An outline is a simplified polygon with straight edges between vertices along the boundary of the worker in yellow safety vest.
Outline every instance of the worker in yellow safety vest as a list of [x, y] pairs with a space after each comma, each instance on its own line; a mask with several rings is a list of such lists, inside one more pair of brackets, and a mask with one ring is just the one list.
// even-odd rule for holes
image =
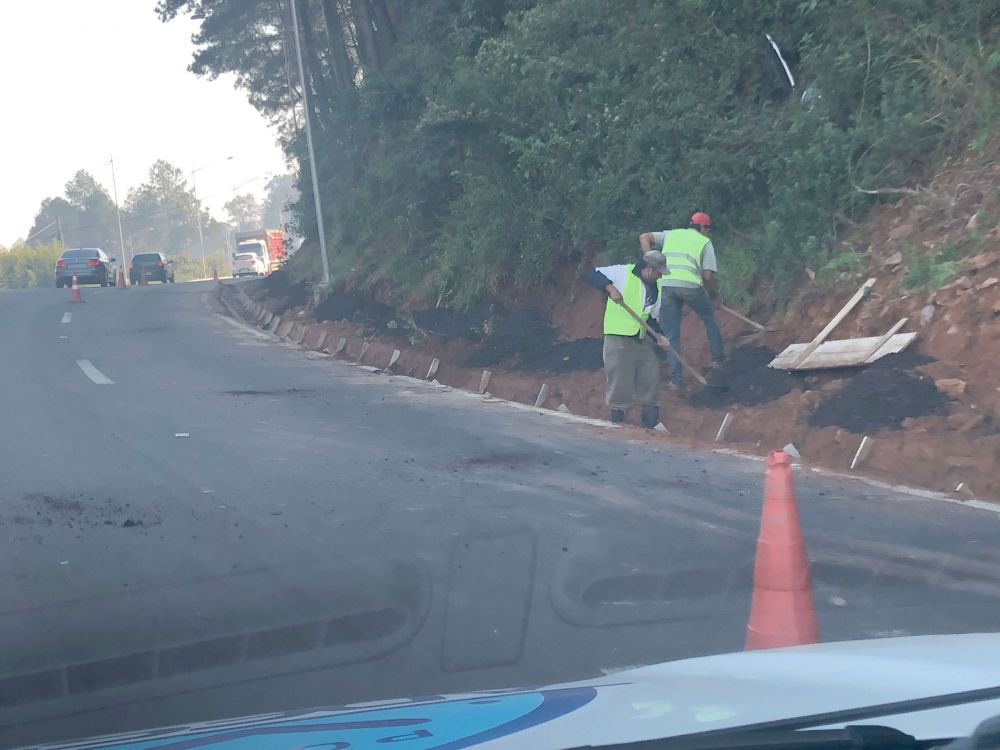
[[[640, 235], [640, 245], [644, 253], [656, 246], [661, 249], [665, 257], [669, 274], [660, 279], [661, 297], [659, 322], [673, 350], [681, 352], [681, 322], [684, 304], [690, 307], [701, 319], [704, 325], [712, 358], [718, 366], [725, 360], [724, 342], [715, 316], [713, 303], [718, 300], [716, 255], [711, 239], [712, 220], [707, 213], [698, 211], [691, 216], [690, 227], [658, 232], [647, 232]], [[670, 385], [675, 391], [682, 385], [683, 371], [680, 362], [672, 353], [668, 352], [671, 379]]]
[[667, 261], [661, 252], [649, 251], [635, 264], [614, 265], [590, 269], [584, 280], [606, 294], [603, 330], [604, 334], [603, 357], [607, 381], [606, 397], [612, 423], [621, 423], [626, 411], [635, 399], [641, 403], [641, 425], [652, 430], [659, 422], [659, 361], [643, 326], [622, 306], [623, 302], [653, 329], [655, 340], [666, 343], [656, 318], [660, 302], [660, 291], [657, 282], [666, 271]]

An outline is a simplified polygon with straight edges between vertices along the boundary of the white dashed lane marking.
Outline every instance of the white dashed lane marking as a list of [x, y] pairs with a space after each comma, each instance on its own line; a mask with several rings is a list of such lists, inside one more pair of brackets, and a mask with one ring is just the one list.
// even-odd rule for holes
[[112, 385], [114, 382], [98, 370], [89, 360], [82, 359], [76, 361], [81, 370], [96, 384], [101, 385]]
[[66, 324], [70, 323], [72, 319], [72, 312], [64, 312], [60, 323]]

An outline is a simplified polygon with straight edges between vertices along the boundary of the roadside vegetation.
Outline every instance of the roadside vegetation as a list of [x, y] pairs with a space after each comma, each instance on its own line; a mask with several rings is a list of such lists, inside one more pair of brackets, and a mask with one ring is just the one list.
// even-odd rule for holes
[[48, 243], [32, 245], [22, 245], [7, 251], [0, 250], [0, 289], [22, 289], [53, 285], [55, 264], [62, 251], [57, 241]]
[[[395, 287], [462, 305], [511, 285], [542, 285], [562, 266], [634, 256], [638, 231], [681, 225], [694, 208], [710, 211], [716, 219], [724, 290], [736, 302], [751, 289], [778, 304], [786, 298], [805, 269], [828, 267], [835, 241], [877, 202], [897, 200], [933, 180], [935, 166], [969, 148], [980, 148], [995, 130], [1000, 84], [1000, 6], [989, 0], [769, 0], [765, 2], [614, 0], [348, 0], [336, 3], [296, 0], [302, 24], [326, 224], [335, 274], [361, 286], [387, 280]], [[305, 163], [302, 115], [283, 55], [294, 48], [282, 4], [244, 3], [239, 0], [160, 0], [162, 19], [189, 12], [202, 21], [192, 71], [206, 77], [232, 72], [252, 103], [280, 127], [288, 154]], [[309, 240], [292, 264], [297, 276], [316, 277], [319, 266], [309, 171], [301, 168], [298, 222]], [[792, 87], [767, 35], [778, 45], [796, 84]]]

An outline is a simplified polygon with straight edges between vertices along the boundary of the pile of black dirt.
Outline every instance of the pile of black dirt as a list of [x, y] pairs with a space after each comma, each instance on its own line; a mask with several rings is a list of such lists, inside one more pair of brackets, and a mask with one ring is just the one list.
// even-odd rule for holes
[[911, 370], [934, 359], [915, 353], [903, 352], [882, 357], [853, 376], [841, 390], [819, 404], [807, 420], [809, 424], [816, 427], [837, 426], [858, 434], [882, 429], [900, 429], [903, 419], [943, 413], [948, 409], [949, 399], [936, 388], [931, 377]]
[[603, 367], [603, 340], [599, 338], [589, 338], [564, 341], [556, 341], [557, 331], [538, 310], [528, 309], [510, 313], [500, 312], [491, 319], [493, 327], [482, 344], [463, 364], [469, 367], [488, 367], [507, 362], [512, 368], [526, 371], [558, 374], [596, 370]]
[[413, 322], [423, 333], [448, 339], [461, 338], [476, 340], [482, 338], [487, 322], [500, 310], [490, 303], [482, 302], [466, 311], [457, 311], [444, 307], [412, 311]]
[[279, 269], [266, 276], [260, 283], [260, 287], [270, 296], [280, 295], [284, 293], [291, 284], [286, 269]]
[[289, 310], [295, 308], [305, 306], [308, 302], [310, 298], [310, 293], [306, 282], [300, 282], [292, 285], [287, 285], [284, 290], [280, 295], [280, 301], [275, 310], [275, 314], [282, 315]]
[[600, 370], [603, 366], [603, 338], [585, 338], [567, 341], [557, 342], [544, 349], [524, 351], [519, 358], [520, 366], [527, 370], [557, 374], [562, 374], [572, 372]]
[[711, 384], [726, 388], [703, 388], [692, 396], [691, 402], [694, 406], [702, 408], [720, 408], [735, 404], [752, 406], [770, 402], [783, 396], [801, 385], [800, 381], [785, 371], [768, 368], [768, 364], [775, 356], [774, 351], [762, 346], [745, 346], [733, 350], [723, 365], [707, 379]]
[[483, 367], [492, 366], [510, 360], [520, 359], [525, 355], [550, 349], [555, 339], [556, 331], [539, 311], [530, 309], [499, 315], [492, 320], [493, 326], [482, 346], [467, 359], [464, 365], [472, 367]]
[[389, 324], [394, 321], [399, 321], [399, 315], [393, 308], [378, 302], [354, 293], [346, 293], [330, 296], [315, 309], [314, 315], [317, 322], [336, 321], [345, 320], [364, 324], [374, 332], [386, 332], [389, 328]]

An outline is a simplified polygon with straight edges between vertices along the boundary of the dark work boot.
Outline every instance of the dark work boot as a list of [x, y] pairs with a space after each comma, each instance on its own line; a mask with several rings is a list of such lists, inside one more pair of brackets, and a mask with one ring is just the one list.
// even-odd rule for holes
[[653, 429], [659, 422], [659, 416], [660, 410], [658, 406], [643, 406], [641, 412], [641, 423], [644, 428]]
[[610, 421], [614, 424], [622, 423], [624, 419], [625, 415], [624, 410], [615, 408], [610, 408]]

